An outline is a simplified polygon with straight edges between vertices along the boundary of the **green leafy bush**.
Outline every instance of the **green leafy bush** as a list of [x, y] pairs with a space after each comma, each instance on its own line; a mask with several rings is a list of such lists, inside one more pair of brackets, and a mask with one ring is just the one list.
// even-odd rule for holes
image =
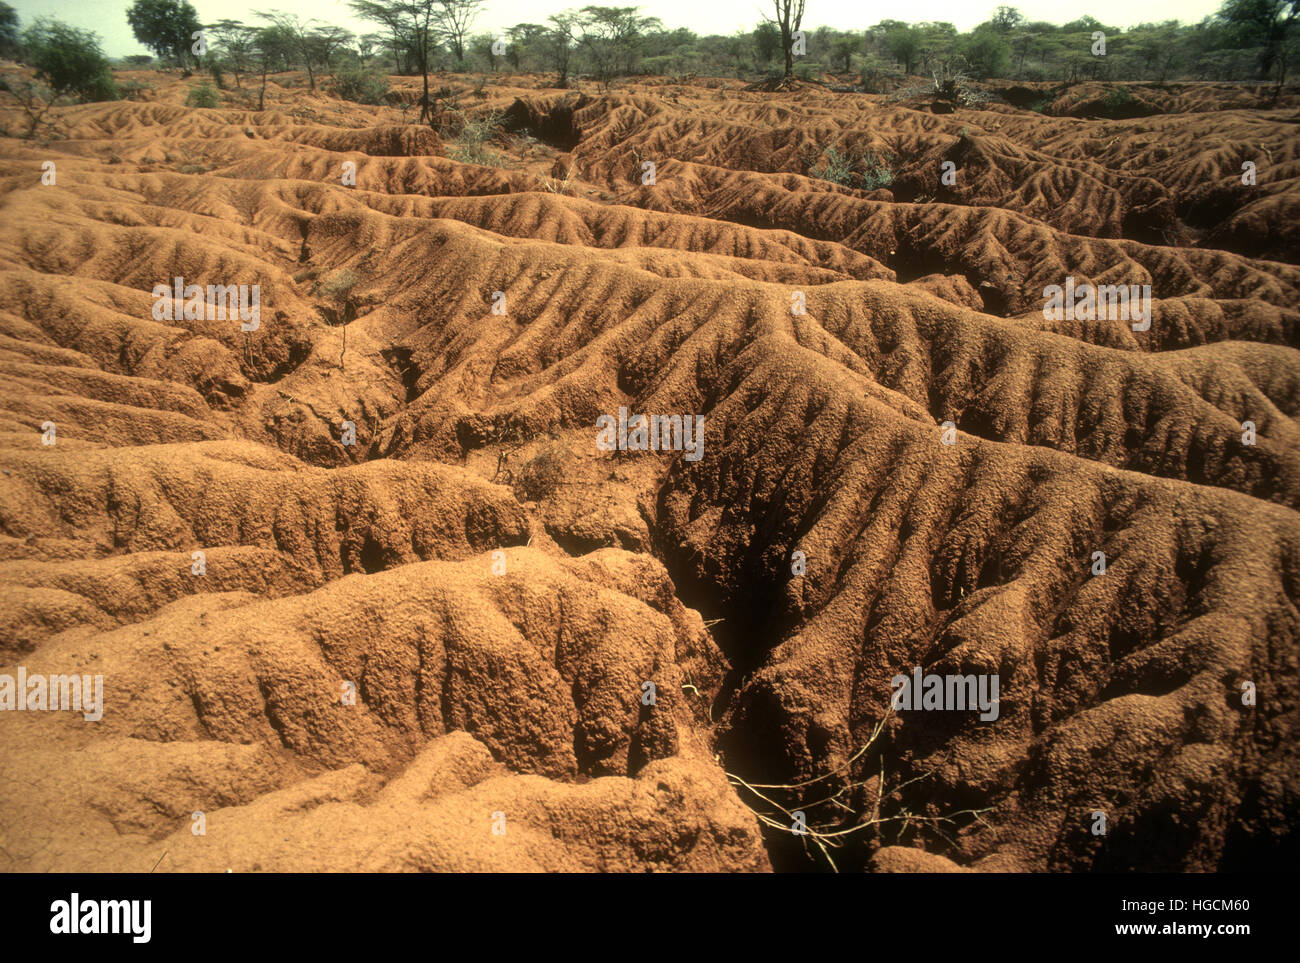
[[333, 88], [336, 94], [344, 100], [367, 105], [380, 105], [389, 91], [389, 85], [387, 79], [377, 71], [360, 69], [341, 70], [333, 76]]
[[191, 107], [204, 108], [218, 108], [221, 103], [219, 94], [212, 86], [205, 81], [191, 88], [186, 98], [186, 105]]
[[1123, 109], [1134, 103], [1135, 99], [1133, 95], [1129, 89], [1125, 87], [1117, 87], [1108, 93], [1105, 97], [1103, 101], [1104, 106], [1110, 111], [1118, 111]]
[[100, 49], [98, 37], [92, 32], [79, 29], [49, 18], [39, 18], [28, 27], [23, 36], [29, 64], [35, 69], [37, 77], [49, 86], [55, 96], [72, 95], [85, 102], [117, 100], [120, 95], [111, 74], [109, 62]]
[[894, 173], [888, 159], [869, 151], [863, 156], [861, 175], [863, 189], [870, 191], [886, 187], [893, 183]]

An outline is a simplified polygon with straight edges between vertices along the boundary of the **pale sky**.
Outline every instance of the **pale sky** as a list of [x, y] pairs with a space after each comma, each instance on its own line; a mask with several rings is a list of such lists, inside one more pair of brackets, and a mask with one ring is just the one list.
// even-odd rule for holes
[[[952, 0], [911, 0], [904, 4], [874, 4], [860, 0], [808, 0], [804, 28], [824, 26], [860, 30], [884, 19], [949, 21], [965, 31], [990, 17], [999, 0], [959, 2]], [[1062, 24], [1087, 13], [1104, 23], [1122, 27], [1174, 19], [1193, 24], [1217, 10], [1221, 0], [1065, 0], [1029, 0], [1011, 4], [1029, 19]], [[48, 15], [99, 34], [106, 54], [113, 57], [149, 52], [134, 39], [124, 14], [131, 0], [6, 0], [17, 10], [23, 27], [37, 16]], [[654, 0], [640, 4], [643, 14], [657, 16], [670, 28], [686, 26], [697, 34], [730, 34], [739, 28], [750, 29], [761, 18], [756, 0], [717, 0], [701, 5], [698, 0]], [[377, 32], [379, 27], [356, 20], [344, 0], [267, 0], [246, 5], [240, 0], [191, 0], [203, 23], [228, 18], [253, 23], [253, 9], [279, 9], [345, 27], [359, 33]], [[489, 0], [473, 30], [495, 33], [518, 22], [544, 23], [547, 15], [584, 5], [585, 0]], [[637, 0], [600, 0], [605, 6], [634, 5]]]

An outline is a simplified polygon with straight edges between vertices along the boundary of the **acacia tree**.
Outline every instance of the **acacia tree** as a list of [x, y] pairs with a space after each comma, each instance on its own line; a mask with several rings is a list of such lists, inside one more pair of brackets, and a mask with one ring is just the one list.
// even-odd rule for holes
[[1295, 35], [1297, 21], [1300, 16], [1300, 0], [1226, 0], [1216, 15], [1219, 20], [1232, 28], [1239, 42], [1261, 47], [1259, 65], [1261, 77], [1268, 77], [1277, 66], [1279, 88], [1286, 76], [1289, 47], [1288, 41]]
[[253, 55], [260, 68], [261, 78], [258, 107], [259, 112], [264, 109], [264, 99], [268, 74], [272, 65], [283, 60], [287, 60], [292, 50], [293, 44], [292, 38], [280, 27], [273, 25], [269, 27], [257, 28], [254, 37]]
[[240, 78], [242, 73], [249, 71], [256, 61], [257, 29], [235, 20], [223, 19], [204, 28], [215, 41], [220, 51], [222, 59], [235, 75], [236, 87], [241, 87]]
[[256, 15], [281, 31], [281, 38], [299, 61], [304, 64], [309, 76], [309, 86], [312, 91], [316, 90], [315, 67], [327, 66], [334, 51], [351, 40], [352, 34], [340, 27], [321, 25], [315, 19], [304, 21], [295, 14], [273, 10], [269, 11], [255, 11]]
[[354, 44], [361, 67], [366, 67], [371, 58], [375, 55], [376, 50], [384, 46], [386, 42], [382, 34], [375, 33], [360, 35], [355, 39]]
[[429, 70], [432, 51], [435, 47], [438, 28], [437, 11], [440, 6], [439, 0], [350, 0], [349, 5], [360, 18], [386, 26], [393, 35], [396, 50], [399, 42], [407, 43], [416, 56], [417, 64], [423, 80], [423, 89], [420, 102], [421, 110], [419, 122], [432, 121], [433, 113], [429, 92]]
[[470, 50], [488, 64], [490, 71], [495, 72], [497, 57], [493, 50], [496, 39], [491, 33], [481, 32], [470, 38], [468, 42]]
[[352, 43], [354, 36], [351, 32], [343, 28], [331, 25], [327, 25], [313, 29], [307, 34], [307, 41], [317, 64], [329, 69], [336, 54], [345, 49]]
[[550, 25], [546, 31], [546, 48], [547, 60], [558, 75], [556, 85], [561, 88], [568, 87], [568, 74], [571, 56], [574, 45], [574, 31], [578, 21], [577, 15], [571, 12], [565, 12], [548, 17]]
[[536, 59], [537, 51], [544, 51], [549, 41], [549, 29], [543, 25], [531, 23], [519, 23], [507, 29], [506, 34], [509, 39], [506, 55], [508, 61], [515, 70], [521, 69], [526, 59]]
[[458, 66], [464, 67], [466, 41], [469, 30], [486, 0], [437, 0], [434, 16], [440, 37], [450, 48], [456, 59]]
[[923, 36], [917, 28], [909, 24], [890, 20], [877, 25], [877, 29], [883, 30], [886, 47], [894, 58], [902, 67], [905, 75], [913, 74], [923, 41]]
[[861, 46], [860, 37], [849, 32], [835, 36], [830, 45], [831, 52], [834, 58], [842, 63], [842, 71], [847, 72], [852, 69], [852, 58]]
[[394, 59], [395, 74], [410, 73], [404, 66], [404, 54], [408, 64], [417, 32], [413, 26], [414, 14], [408, 9], [411, 4], [396, 2], [367, 2], [350, 4], [354, 12], [360, 17], [385, 28], [388, 32]]
[[756, 55], [760, 66], [766, 66], [777, 53], [780, 48], [781, 39], [779, 29], [770, 21], [765, 19], [757, 25], [752, 34]]
[[805, 8], [805, 0], [773, 0], [776, 17], [768, 17], [764, 14], [764, 19], [774, 24], [780, 31], [785, 60], [783, 77], [787, 79], [793, 77], [793, 34], [799, 30]]
[[641, 41], [647, 32], [663, 28], [659, 18], [640, 16], [638, 7], [609, 7], [592, 5], [581, 8], [578, 21], [581, 27], [581, 45], [590, 57], [604, 86], [608, 87], [611, 79], [620, 70], [629, 71], [632, 67]]
[[191, 58], [196, 66], [199, 60], [192, 50], [194, 36], [201, 28], [196, 9], [186, 0], [137, 0], [127, 9], [127, 19], [137, 40], [161, 58], [173, 57], [188, 76], [187, 58]]
[[0, 78], [0, 87], [15, 97], [29, 120], [28, 130], [22, 135], [26, 139], [35, 136], [46, 114], [60, 96], [74, 96], [83, 102], [117, 99], [119, 95], [106, 58], [101, 51], [97, 35], [42, 16], [33, 22], [21, 35], [26, 61], [34, 69], [35, 77], [19, 75]]
[[1026, 20], [1017, 8], [1005, 5], [999, 5], [990, 21], [994, 29], [1000, 33], [1007, 34], [1021, 27]]

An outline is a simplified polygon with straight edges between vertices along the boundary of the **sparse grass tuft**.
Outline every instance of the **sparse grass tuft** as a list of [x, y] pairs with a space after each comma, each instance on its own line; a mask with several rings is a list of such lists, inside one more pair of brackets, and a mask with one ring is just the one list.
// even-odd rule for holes
[[862, 159], [862, 173], [863, 189], [870, 191], [889, 186], [894, 181], [894, 172], [890, 164], [890, 159], [877, 155], [869, 150]]
[[564, 195], [570, 192], [578, 173], [578, 166], [574, 163], [570, 162], [562, 179], [546, 176], [541, 179], [541, 185], [543, 189], [549, 192]]
[[824, 180], [850, 187], [870, 191], [889, 186], [895, 177], [891, 164], [892, 158], [868, 150], [860, 155], [840, 151], [832, 147], [824, 151], [819, 162], [809, 169], [809, 175]]

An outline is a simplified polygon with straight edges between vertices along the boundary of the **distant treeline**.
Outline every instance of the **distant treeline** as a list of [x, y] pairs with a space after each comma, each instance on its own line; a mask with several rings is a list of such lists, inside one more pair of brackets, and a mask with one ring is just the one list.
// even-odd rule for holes
[[[475, 28], [488, 9], [486, 0], [351, 0], [349, 7], [376, 30], [359, 35], [337, 26], [274, 11], [257, 13], [254, 24], [227, 19], [203, 25], [188, 0], [134, 0], [125, 13], [137, 38], [154, 54], [125, 57], [118, 66], [161, 66], [210, 71], [220, 88], [231, 78], [238, 87], [246, 75], [259, 79], [286, 69], [305, 69], [313, 89], [321, 75], [330, 76], [335, 90], [374, 101], [386, 88], [380, 74], [424, 76], [427, 102], [429, 74], [441, 71], [552, 72], [559, 87], [581, 74], [608, 84], [621, 75], [728, 76], [755, 80], [781, 75], [820, 80], [828, 75], [868, 92], [885, 92], [915, 74], [1029, 81], [1267, 81], [1282, 85], [1297, 54], [1300, 0], [1227, 0], [1216, 14], [1192, 25], [1172, 20], [1123, 30], [1086, 15], [1063, 25], [1028, 21], [1015, 7], [999, 5], [988, 20], [963, 33], [950, 23], [885, 20], [864, 31], [801, 30], [806, 0], [763, 0], [772, 12], [752, 29], [729, 35], [698, 35], [684, 27], [670, 29], [638, 7], [587, 6], [549, 16], [544, 23], [519, 23], [495, 35]], [[78, 54], [90, 65], [103, 56], [94, 35], [42, 17], [22, 31], [13, 8], [0, 1], [0, 54], [36, 65], [40, 58], [66, 69]]]

